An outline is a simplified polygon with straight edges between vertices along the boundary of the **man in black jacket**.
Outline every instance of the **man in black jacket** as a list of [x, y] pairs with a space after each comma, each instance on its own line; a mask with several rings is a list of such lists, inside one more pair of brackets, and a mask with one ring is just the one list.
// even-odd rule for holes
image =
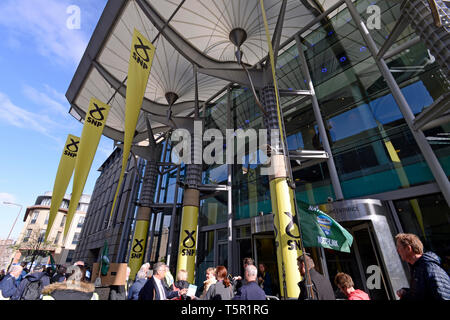
[[153, 271], [153, 275], [145, 284], [142, 288], [139, 293], [139, 300], [165, 300], [174, 298], [182, 295], [187, 293], [187, 289], [183, 289], [179, 291], [170, 291], [164, 286], [162, 281], [165, 277], [166, 269], [166, 265], [160, 262], [155, 264]]
[[264, 291], [260, 288], [257, 282], [257, 268], [253, 265], [247, 265], [245, 272], [245, 276], [246, 284], [242, 286], [238, 292], [234, 297], [233, 300], [266, 300], [266, 296]]
[[21, 274], [23, 269], [20, 265], [16, 265], [11, 267], [11, 271], [4, 277], [0, 283], [0, 300], [4, 299], [8, 299], [12, 297], [16, 291], [17, 289], [17, 285], [16, 280]]
[[38, 265], [34, 267], [33, 272], [25, 276], [18, 287], [15, 294], [11, 298], [11, 300], [24, 300], [28, 299], [25, 296], [28, 291], [29, 293], [29, 286], [32, 286], [32, 283], [38, 283], [37, 290], [37, 297], [33, 298], [33, 300], [41, 300], [41, 292], [44, 287], [50, 284], [50, 277], [44, 272], [45, 268], [43, 265]]
[[450, 300], [450, 279], [448, 275], [440, 265], [440, 259], [434, 252], [423, 252], [423, 245], [419, 238], [413, 234], [405, 234], [401, 233], [395, 237], [397, 246], [397, 250], [402, 260], [407, 262], [411, 269], [411, 283], [410, 288], [403, 288], [397, 291], [397, 294], [401, 300]]
[[315, 265], [313, 260], [309, 256], [306, 252], [305, 254], [297, 258], [297, 262], [300, 273], [303, 279], [302, 281], [298, 283], [300, 290], [300, 294], [298, 300], [308, 300], [308, 296], [307, 289], [305, 282], [306, 276], [306, 266], [309, 271], [309, 275], [312, 288], [312, 295], [311, 299], [316, 300], [335, 300], [335, 296], [330, 281], [314, 269]]

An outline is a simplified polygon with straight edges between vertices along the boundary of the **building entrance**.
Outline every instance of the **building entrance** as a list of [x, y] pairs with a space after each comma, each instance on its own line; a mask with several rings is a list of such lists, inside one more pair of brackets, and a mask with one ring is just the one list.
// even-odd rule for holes
[[266, 276], [266, 280], [263, 284], [266, 295], [271, 295], [275, 296], [280, 293], [279, 290], [280, 287], [279, 282], [276, 253], [275, 240], [274, 235], [255, 235], [253, 238], [253, 248], [255, 263], [258, 270], [258, 277], [261, 277], [259, 266], [262, 263], [265, 267], [265, 272], [269, 274]]
[[327, 249], [324, 250], [326, 263], [330, 280], [335, 290], [336, 297], [339, 299], [345, 299], [345, 297], [334, 284], [334, 277], [339, 272], [344, 272], [350, 275], [352, 278], [356, 289], [360, 289], [368, 293], [372, 300], [383, 300], [394, 299], [390, 293], [386, 279], [386, 271], [382, 262], [380, 252], [376, 243], [371, 222], [345, 222], [341, 224], [352, 234], [354, 240], [350, 253], [341, 252]]

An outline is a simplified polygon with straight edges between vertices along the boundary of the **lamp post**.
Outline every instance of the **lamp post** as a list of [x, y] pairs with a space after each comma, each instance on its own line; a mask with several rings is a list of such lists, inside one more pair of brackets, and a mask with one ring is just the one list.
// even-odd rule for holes
[[[19, 217], [23, 207], [21, 204], [18, 204], [10, 202], [4, 201], [3, 204], [13, 205], [18, 206], [20, 206], [20, 209], [18, 214], [13, 224], [6, 240], [9, 240], [10, 236], [17, 221], [17, 220]], [[14, 257], [13, 257], [7, 269], [8, 273], [14, 259]]]
[[22, 205], [10, 202], [3, 201], [5, 202], [2, 203], [6, 204], [18, 206], [20, 206], [20, 209], [18, 214], [14, 222], [8, 235], [7, 240], [9, 240], [9, 238], [17, 221], [17, 220], [19, 217], [23, 207]]

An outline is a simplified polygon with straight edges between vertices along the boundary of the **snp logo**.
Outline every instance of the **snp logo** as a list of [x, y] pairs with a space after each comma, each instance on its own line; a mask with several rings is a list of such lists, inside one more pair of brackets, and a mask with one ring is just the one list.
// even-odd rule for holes
[[69, 16], [66, 21], [66, 27], [71, 30], [78, 29], [82, 28], [81, 27], [81, 11], [80, 7], [75, 5], [70, 5], [72, 6], [67, 7], [66, 12]]
[[80, 141], [74, 141], [71, 137], [70, 139], [71, 141], [72, 142], [67, 145], [66, 144], [66, 148], [64, 151], [64, 155], [66, 155], [73, 158], [76, 157], [78, 150], [78, 145]]
[[189, 232], [188, 230], [184, 230], [184, 232], [188, 235], [184, 238], [183, 242], [183, 246], [188, 249], [182, 249], [181, 254], [183, 256], [194, 256], [196, 251], [195, 248], [196, 242], [194, 236], [194, 235], [196, 231]]
[[141, 44], [135, 44], [134, 46], [133, 59], [145, 69], [149, 69], [148, 68], [147, 62], [148, 64], [150, 60], [150, 57], [147, 51], [152, 49], [149, 46], [145, 45], [139, 37], [137, 37], [137, 38], [140, 43]]
[[131, 258], [134, 259], [138, 259], [142, 257], [142, 252], [144, 248], [143, 247], [143, 243], [145, 239], [135, 239], [135, 243], [132, 249], [132, 253]]
[[105, 119], [103, 114], [102, 111], [106, 110], [106, 108], [100, 107], [95, 103], [93, 103], [95, 109], [91, 110], [87, 119], [87, 122], [97, 127], [99, 127], [103, 125], [101, 121], [102, 121]]

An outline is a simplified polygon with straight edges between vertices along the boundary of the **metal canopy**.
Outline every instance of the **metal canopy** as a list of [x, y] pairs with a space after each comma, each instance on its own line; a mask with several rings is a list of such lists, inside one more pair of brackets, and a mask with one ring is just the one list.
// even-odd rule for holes
[[[133, 29], [137, 29], [147, 37], [157, 48], [151, 71], [139, 120], [137, 125], [134, 143], [148, 139], [144, 113], [150, 113], [151, 125], [155, 134], [171, 129], [162, 119], [166, 118], [169, 107], [166, 98], [167, 93], [174, 93], [179, 97], [171, 109], [172, 115], [180, 117], [190, 115], [194, 110], [196, 94], [195, 87], [194, 66], [198, 71], [198, 99], [200, 103], [207, 101], [230, 82], [248, 85], [248, 79], [242, 68], [236, 61], [235, 53], [236, 48], [230, 39], [230, 33], [237, 28], [244, 30], [247, 36], [241, 48], [244, 54], [242, 60], [247, 66], [256, 87], [260, 87], [263, 81], [261, 64], [268, 52], [260, 8], [258, 0], [160, 0], [156, 1], [144, 0], [116, 0], [108, 2], [66, 94], [71, 107], [70, 113], [79, 121], [83, 119], [91, 97], [95, 97], [105, 102], [110, 100], [111, 110], [103, 134], [116, 141], [122, 141], [124, 133], [126, 82]], [[275, 45], [287, 40], [317, 17], [317, 15], [340, 1], [336, 0], [265, 0], [270, 31], [274, 36]], [[285, 9], [284, 19], [279, 19], [280, 11]]]

